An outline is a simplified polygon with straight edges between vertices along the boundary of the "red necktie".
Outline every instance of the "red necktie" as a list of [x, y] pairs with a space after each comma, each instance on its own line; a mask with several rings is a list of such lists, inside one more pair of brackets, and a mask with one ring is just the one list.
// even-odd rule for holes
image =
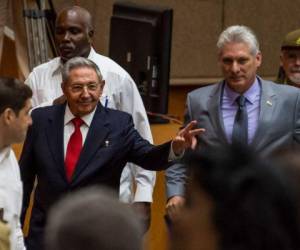
[[71, 181], [73, 173], [75, 169], [75, 167], [79, 158], [80, 153], [82, 148], [82, 135], [80, 130], [80, 126], [84, 123], [83, 122], [80, 118], [77, 117], [72, 120], [72, 122], [74, 125], [75, 129], [69, 140], [67, 147], [65, 161], [66, 175], [68, 180]]

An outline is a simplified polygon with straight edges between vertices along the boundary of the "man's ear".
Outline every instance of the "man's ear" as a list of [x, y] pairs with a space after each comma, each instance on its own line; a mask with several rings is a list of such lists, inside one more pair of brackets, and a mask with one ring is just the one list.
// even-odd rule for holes
[[63, 82], [62, 81], [61, 86], [62, 91], [65, 95], [65, 83]]
[[92, 43], [92, 41], [94, 34], [94, 30], [92, 29], [88, 31], [88, 34], [89, 42]]
[[282, 68], [283, 64], [283, 55], [284, 57], [283, 52], [281, 52], [280, 55], [280, 65]]
[[16, 117], [16, 115], [14, 111], [10, 108], [6, 108], [3, 112], [3, 114], [2, 112], [4, 124], [9, 125], [13, 122]]
[[101, 92], [102, 92], [105, 85], [105, 80], [101, 80], [100, 82], [100, 86]]

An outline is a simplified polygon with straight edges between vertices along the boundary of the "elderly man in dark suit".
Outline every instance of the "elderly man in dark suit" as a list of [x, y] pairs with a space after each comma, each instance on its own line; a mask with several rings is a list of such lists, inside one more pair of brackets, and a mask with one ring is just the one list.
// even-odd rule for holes
[[106, 185], [118, 191], [121, 172], [127, 162], [132, 162], [150, 170], [160, 170], [168, 167], [170, 160], [183, 153], [185, 148], [196, 146], [196, 134], [201, 133], [203, 129], [193, 129], [195, 122], [190, 123], [187, 127], [178, 133], [174, 140], [156, 147], [144, 140], [134, 128], [131, 115], [123, 112], [103, 107], [99, 101], [104, 85], [100, 71], [94, 63], [87, 58], [77, 57], [69, 60], [64, 66], [62, 74], [63, 82], [61, 87], [68, 103], [35, 109], [32, 113], [34, 124], [29, 130], [20, 160], [21, 174], [24, 185], [23, 220], [35, 179], [37, 175], [37, 185], [35, 193], [27, 245], [28, 250], [43, 250], [43, 234], [49, 208], [64, 194], [83, 187], [93, 185]]
[[[225, 79], [219, 83], [198, 89], [188, 94], [186, 108], [185, 121], [197, 120], [199, 126], [205, 128], [206, 132], [199, 136], [199, 147], [213, 147], [234, 143], [247, 144], [260, 154], [266, 156], [277, 150], [300, 144], [300, 110], [299, 89], [289, 86], [280, 85], [262, 79], [255, 74], [262, 61], [262, 57], [255, 34], [247, 27], [238, 25], [229, 27], [221, 33], [217, 44], [218, 50], [218, 59]], [[167, 170], [167, 189], [168, 195], [167, 212], [171, 218], [176, 216], [179, 207], [184, 203], [185, 167], [180, 164], [176, 164]]]

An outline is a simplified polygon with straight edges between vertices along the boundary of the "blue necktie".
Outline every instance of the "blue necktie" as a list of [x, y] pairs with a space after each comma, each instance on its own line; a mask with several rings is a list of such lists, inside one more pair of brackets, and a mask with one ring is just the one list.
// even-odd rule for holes
[[243, 144], [247, 145], [248, 143], [248, 116], [246, 106], [246, 98], [242, 95], [236, 99], [236, 101], [238, 105], [238, 109], [235, 118], [232, 134], [232, 143], [237, 144]]

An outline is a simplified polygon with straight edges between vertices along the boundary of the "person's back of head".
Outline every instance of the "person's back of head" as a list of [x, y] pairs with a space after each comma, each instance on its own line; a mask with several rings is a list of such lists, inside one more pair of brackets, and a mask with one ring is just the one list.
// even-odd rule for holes
[[32, 97], [32, 92], [30, 88], [26, 85], [17, 79], [6, 77], [0, 77], [0, 114], [2, 114], [3, 113], [5, 109], [9, 108], [13, 110], [14, 111], [17, 116], [19, 112], [25, 105], [26, 101]]
[[[297, 205], [295, 191], [291, 186], [285, 173], [272, 162], [259, 159], [257, 155], [246, 148], [233, 145], [221, 149], [207, 150], [203, 150], [199, 153], [192, 154], [188, 159], [188, 164], [191, 170], [191, 178], [187, 195], [187, 207], [184, 212], [197, 211], [195, 207], [197, 206], [200, 214], [203, 203], [196, 203], [197, 196], [208, 196], [207, 202], [213, 203], [210, 207], [212, 211], [209, 214], [211, 222], [210, 228], [214, 228], [215, 239], [217, 242], [214, 249], [265, 250], [270, 249], [279, 249], [283, 250], [294, 249], [299, 249], [299, 229]], [[197, 220], [197, 213], [191, 220]]]
[[81, 190], [68, 195], [63, 199], [52, 207], [47, 221], [46, 232], [46, 242], [47, 250], [80, 250], [84, 249], [95, 250], [140, 250], [142, 245], [142, 239], [141, 226], [135, 214], [128, 205], [120, 203], [115, 196], [110, 190], [94, 187]]

